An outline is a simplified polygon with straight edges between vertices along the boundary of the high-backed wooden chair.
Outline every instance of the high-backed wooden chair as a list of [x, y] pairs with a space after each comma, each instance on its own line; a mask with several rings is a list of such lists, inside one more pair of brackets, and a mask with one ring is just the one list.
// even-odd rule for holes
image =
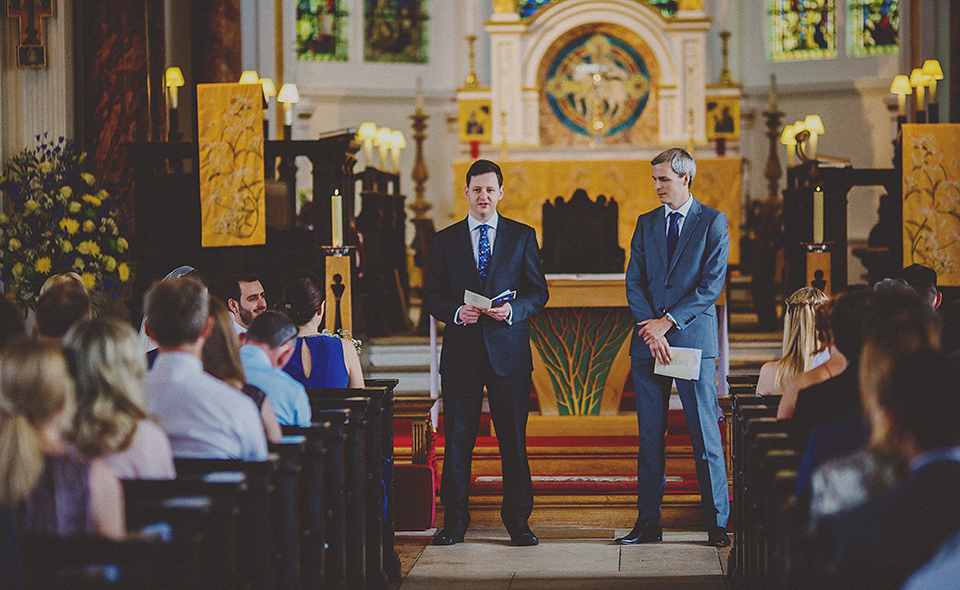
[[542, 209], [542, 224], [543, 242], [541, 251], [545, 273], [624, 273], [625, 252], [618, 242], [619, 218], [617, 202], [600, 194], [595, 201], [591, 201], [583, 189], [577, 189], [568, 202], [558, 196], [553, 203], [546, 201]]

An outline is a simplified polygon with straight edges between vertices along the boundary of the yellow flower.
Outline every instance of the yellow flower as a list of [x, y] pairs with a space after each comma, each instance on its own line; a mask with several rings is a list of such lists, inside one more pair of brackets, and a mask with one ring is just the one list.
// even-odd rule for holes
[[129, 279], [130, 275], [130, 271], [129, 266], [125, 263], [120, 263], [117, 268], [118, 276], [121, 282], [125, 282]]
[[65, 230], [68, 234], [72, 235], [76, 233], [79, 229], [79, 223], [77, 220], [70, 218], [66, 218], [59, 222], [60, 227]]
[[59, 192], [60, 196], [64, 199], [68, 198], [72, 196], [72, 191], [71, 187], [67, 186], [62, 186]]
[[113, 272], [117, 267], [116, 260], [110, 256], [106, 256], [104, 259], [104, 267], [107, 272]]
[[96, 196], [102, 201], [106, 199], [108, 196], [107, 190], [102, 189], [100, 190], [99, 190]]
[[81, 249], [85, 243], [89, 254], [95, 257], [99, 256], [101, 251], [100, 246], [95, 242], [91, 240], [86, 241], [80, 244]]
[[13, 266], [12, 270], [12, 274], [17, 277], [18, 277], [22, 276], [23, 272], [23, 266], [21, 263], [17, 263]]
[[45, 274], [50, 272], [52, 265], [50, 258], [45, 256], [37, 260], [35, 264], [35, 268], [37, 272]]
[[76, 202], [71, 202], [68, 206], [68, 211], [75, 214], [79, 212], [81, 210], [81, 206], [80, 203]]
[[92, 174], [88, 173], [83, 173], [82, 176], [83, 180], [89, 185], [91, 185], [91, 186], [95, 184], [95, 178]]
[[87, 290], [91, 290], [94, 288], [96, 281], [96, 277], [92, 273], [86, 272], [81, 274], [81, 279], [83, 284]]
[[128, 248], [128, 244], [124, 237], [119, 237], [117, 240], [117, 252], [122, 253]]
[[27, 213], [32, 213], [39, 209], [40, 205], [33, 199], [29, 199], [24, 203], [24, 207]]
[[85, 255], [89, 255], [90, 253], [89, 245], [90, 241], [83, 241], [78, 244], [77, 249], [81, 254]]
[[0, 224], [6, 224], [9, 222], [9, 218], [4, 214], [0, 213]]
[[84, 201], [88, 202], [97, 207], [101, 206], [101, 201], [102, 200], [93, 195], [87, 194], [82, 197]]
[[63, 240], [61, 243], [61, 248], [64, 253], [68, 253], [72, 251], [73, 250], [73, 246], [71, 242], [67, 240]]
[[8, 247], [11, 252], [15, 251], [20, 248], [21, 244], [19, 240], [16, 238], [11, 238], [8, 243]]
[[79, 271], [83, 269], [85, 265], [82, 259], [80, 258], [76, 258], [73, 264], [73, 268]]
[[53, 166], [49, 161], [44, 161], [39, 164], [39, 169], [41, 173], [45, 174], [49, 174], [53, 170]]
[[89, 220], [88, 220], [83, 223], [83, 231], [88, 232], [93, 232], [95, 228], [95, 225], [93, 221]]

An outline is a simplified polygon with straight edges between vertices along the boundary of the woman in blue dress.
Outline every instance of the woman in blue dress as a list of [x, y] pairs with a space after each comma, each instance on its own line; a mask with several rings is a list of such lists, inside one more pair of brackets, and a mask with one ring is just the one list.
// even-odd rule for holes
[[307, 388], [362, 388], [364, 385], [360, 359], [351, 340], [320, 334], [324, 310], [324, 285], [316, 275], [308, 272], [299, 272], [283, 288], [279, 310], [287, 314], [299, 329], [295, 350], [283, 370]]

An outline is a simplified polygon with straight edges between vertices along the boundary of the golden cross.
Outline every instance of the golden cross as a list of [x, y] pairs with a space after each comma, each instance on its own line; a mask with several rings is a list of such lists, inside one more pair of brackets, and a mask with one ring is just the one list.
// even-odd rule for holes
[[6, 0], [6, 14], [8, 18], [17, 18], [19, 26], [19, 44], [17, 50], [17, 66], [23, 68], [39, 68], [46, 66], [46, 48], [43, 43], [42, 29], [43, 25], [42, 18], [54, 16], [54, 6], [52, 0]]

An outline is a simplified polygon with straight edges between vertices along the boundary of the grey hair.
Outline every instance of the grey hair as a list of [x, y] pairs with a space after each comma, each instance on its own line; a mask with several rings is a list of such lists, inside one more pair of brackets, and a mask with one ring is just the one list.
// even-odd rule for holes
[[671, 168], [678, 176], [689, 175], [689, 186], [692, 186], [693, 181], [696, 174], [696, 164], [691, 155], [681, 148], [675, 147], [664, 151], [657, 155], [651, 162], [652, 166], [665, 162], [669, 163]]

